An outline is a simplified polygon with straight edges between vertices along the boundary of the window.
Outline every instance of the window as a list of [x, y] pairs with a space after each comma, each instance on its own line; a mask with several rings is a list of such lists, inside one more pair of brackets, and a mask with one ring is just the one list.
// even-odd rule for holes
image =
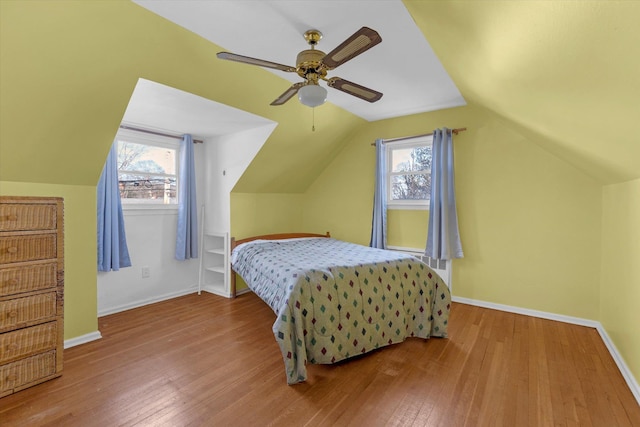
[[118, 175], [121, 199], [124, 206], [129, 205], [161, 206], [170, 205], [177, 205], [177, 188], [178, 142], [161, 137], [131, 135], [127, 132], [119, 132], [117, 139], [118, 145]]
[[431, 182], [432, 136], [415, 138], [396, 143], [390, 142], [385, 145], [387, 152], [387, 201], [389, 209], [429, 209]]

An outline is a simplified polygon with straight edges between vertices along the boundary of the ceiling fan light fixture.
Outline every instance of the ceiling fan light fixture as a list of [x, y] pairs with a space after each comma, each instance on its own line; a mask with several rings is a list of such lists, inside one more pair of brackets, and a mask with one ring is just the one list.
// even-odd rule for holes
[[300, 102], [304, 105], [311, 107], [316, 107], [325, 103], [327, 95], [327, 90], [323, 87], [316, 84], [308, 84], [301, 87], [298, 92], [298, 97]]

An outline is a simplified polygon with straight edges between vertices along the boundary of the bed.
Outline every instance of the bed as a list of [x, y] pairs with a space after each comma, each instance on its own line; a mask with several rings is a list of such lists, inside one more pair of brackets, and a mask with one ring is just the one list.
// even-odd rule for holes
[[416, 258], [404, 253], [370, 248], [334, 239], [327, 235], [303, 233], [292, 234], [265, 235], [239, 240], [232, 239], [231, 268], [243, 278], [251, 290], [269, 305], [277, 316], [272, 329], [283, 356], [288, 385], [306, 381], [306, 363], [330, 364], [400, 342], [409, 337], [446, 337], [450, 305], [450, 296], [448, 288], [436, 273]]

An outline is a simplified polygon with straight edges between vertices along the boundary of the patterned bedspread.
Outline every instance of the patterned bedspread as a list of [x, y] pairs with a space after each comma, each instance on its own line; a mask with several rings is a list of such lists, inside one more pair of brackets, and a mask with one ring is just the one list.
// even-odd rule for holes
[[272, 329], [283, 355], [288, 383], [292, 384], [306, 380], [306, 363], [329, 364], [385, 346], [404, 341], [408, 337], [446, 337], [450, 305], [449, 290], [440, 277], [427, 266], [410, 255], [366, 247], [329, 238], [304, 238], [284, 240], [255, 241], [239, 245], [232, 253], [232, 267], [245, 280], [249, 287], [273, 309], [277, 317]]

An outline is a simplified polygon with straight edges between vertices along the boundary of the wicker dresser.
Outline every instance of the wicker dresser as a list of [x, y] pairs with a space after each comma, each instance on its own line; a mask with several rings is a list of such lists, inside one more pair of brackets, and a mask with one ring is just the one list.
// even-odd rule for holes
[[11, 197], [0, 196], [0, 398], [61, 375], [63, 363], [63, 293], [64, 273], [63, 250], [63, 202], [61, 198]]

